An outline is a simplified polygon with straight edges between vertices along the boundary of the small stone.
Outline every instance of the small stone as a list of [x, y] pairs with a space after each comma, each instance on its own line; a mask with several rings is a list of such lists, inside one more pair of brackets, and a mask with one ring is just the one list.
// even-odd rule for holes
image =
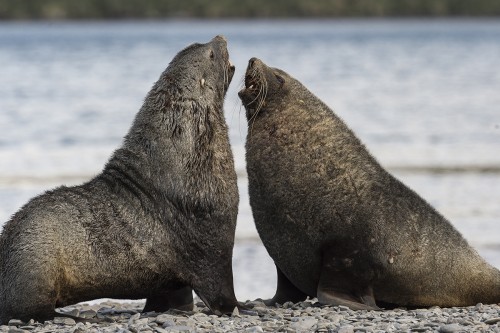
[[11, 319], [10, 321], [9, 319], [8, 325], [11, 326], [17, 326], [24, 325], [26, 324], [22, 321], [18, 319]]
[[160, 333], [167, 333], [171, 331], [168, 330], [163, 328], [157, 327], [155, 328], [155, 332]]
[[127, 313], [122, 313], [115, 319], [118, 321], [122, 321], [124, 322], [129, 320], [132, 315], [133, 314]]
[[261, 326], [252, 326], [254, 327], [250, 327], [245, 330], [245, 332], [252, 333], [258, 333], [263, 332], [263, 330]]
[[[70, 332], [75, 333], [82, 333], [87, 331], [87, 330], [83, 324], [84, 323], [77, 323], [75, 324], [77, 325], [72, 327]], [[80, 324], [82, 325], [79, 325]]]
[[79, 316], [80, 310], [76, 308], [71, 308], [73, 309], [70, 309], [66, 311], [62, 311], [61, 313], [67, 315], [75, 317], [78, 317]]
[[176, 323], [172, 320], [167, 320], [163, 322], [162, 327], [164, 328], [173, 327], [171, 326], [176, 326]]
[[149, 323], [149, 319], [147, 318], [140, 318], [142, 319], [138, 319], [133, 323], [138, 326], [143, 325], [147, 325]]
[[484, 323], [491, 325], [495, 324], [499, 322], [500, 322], [500, 317], [493, 317], [495, 318], [491, 318], [484, 321]]
[[66, 317], [56, 317], [53, 319], [53, 323], [56, 324], [61, 325], [65, 325], [72, 326], [76, 324], [76, 322], [74, 319]]
[[348, 307], [343, 305], [339, 305], [338, 308], [340, 311], [350, 311], [352, 310]]
[[169, 332], [180, 332], [189, 333], [194, 332], [194, 329], [192, 327], [186, 326], [177, 325], [175, 326], [171, 326], [166, 329]]
[[155, 320], [157, 323], [162, 324], [167, 321], [173, 321], [174, 316], [167, 314], [161, 314], [157, 316]]
[[250, 301], [245, 303], [245, 305], [252, 308], [255, 307], [260, 307], [264, 308], [266, 307], [265, 303], [261, 300], [253, 300], [255, 301]]
[[235, 307], [231, 315], [233, 317], [239, 316], [237, 317], [241, 316], [240, 315], [238, 307]]
[[260, 314], [257, 311], [245, 309], [243, 309], [240, 311], [240, 315], [249, 316], [257, 316]]
[[333, 312], [329, 312], [324, 314], [323, 313], [323, 317], [329, 321], [333, 323], [339, 323], [344, 317], [344, 316]]
[[140, 318], [140, 313], [138, 313], [134, 315], [129, 318], [128, 323], [129, 325], [133, 324], [136, 320]]
[[300, 301], [299, 306], [303, 308], [307, 308], [311, 306], [312, 304], [309, 302], [301, 302]]
[[192, 317], [198, 322], [207, 322], [211, 319], [209, 317], [202, 313], [200, 313], [194, 316]]
[[185, 318], [177, 320], [176, 325], [179, 326], [184, 326], [195, 327], [196, 325], [196, 321], [192, 319], [188, 318]]
[[301, 318], [301, 319], [293, 323], [292, 322], [291, 328], [295, 329], [299, 331], [311, 331], [313, 326], [317, 324], [318, 321], [316, 319], [312, 318]]
[[343, 325], [345, 326], [341, 326], [338, 330], [337, 333], [354, 333], [354, 327], [351, 325]]
[[9, 328], [8, 333], [29, 333], [29, 331], [28, 330], [24, 330], [16, 327], [11, 327], [13, 328]]
[[439, 328], [439, 332], [442, 333], [451, 333], [458, 332], [462, 330], [462, 328], [459, 324], [453, 323], [454, 324], [450, 324], [444, 325]]
[[95, 318], [97, 314], [97, 312], [91, 309], [90, 309], [88, 310], [87, 310], [79, 312], [79, 317], [86, 319]]

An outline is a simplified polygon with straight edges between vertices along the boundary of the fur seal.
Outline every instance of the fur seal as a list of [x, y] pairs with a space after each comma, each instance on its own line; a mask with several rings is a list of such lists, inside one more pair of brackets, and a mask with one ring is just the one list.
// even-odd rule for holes
[[0, 323], [7, 323], [10, 318], [42, 321], [55, 316], [55, 308], [100, 297], [138, 299], [146, 297], [145, 311], [164, 311], [171, 308], [191, 309], [193, 305], [193, 289], [215, 314], [230, 313], [238, 304], [233, 290], [232, 255], [239, 198], [236, 175], [223, 110], [224, 98], [235, 69], [230, 62], [225, 37], [218, 36], [205, 44], [193, 44], [177, 54], [148, 94], [120, 148], [116, 150], [99, 175], [81, 186], [57, 188], [32, 199], [5, 224], [0, 239]]
[[253, 57], [249, 62], [245, 77], [245, 87], [238, 93], [246, 110], [249, 129], [246, 144], [246, 154], [250, 202], [257, 229], [268, 252], [276, 264], [278, 275], [277, 291], [270, 304], [303, 300], [306, 296], [317, 297], [321, 303], [347, 306], [353, 309], [376, 309], [380, 306], [426, 307], [431, 306], [451, 307], [500, 302], [500, 272], [485, 262], [452, 225], [422, 198], [391, 175], [374, 159], [360, 141], [338, 116], [298, 81], [279, 69], [269, 67], [260, 60]]

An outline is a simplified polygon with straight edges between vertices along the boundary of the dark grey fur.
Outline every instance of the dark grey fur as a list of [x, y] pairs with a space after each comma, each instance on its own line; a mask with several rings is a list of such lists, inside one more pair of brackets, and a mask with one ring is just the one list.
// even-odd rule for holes
[[279, 69], [271, 68], [256, 58], [250, 60], [245, 79], [245, 87], [239, 94], [246, 109], [249, 127], [246, 146], [250, 201], [258, 232], [278, 269], [278, 286], [276, 294], [270, 303], [301, 300], [307, 296], [317, 296], [320, 302], [338, 305], [343, 304], [355, 309], [376, 309], [377, 305], [422, 306], [461, 306], [500, 302], [500, 272], [485, 262], [450, 223], [418, 195], [384, 170], [349, 128], [323, 103], [299, 82]]
[[170, 308], [192, 309], [192, 288], [216, 314], [231, 312], [237, 304], [234, 294], [231, 263], [238, 204], [237, 181], [223, 111], [224, 96], [234, 73], [234, 67], [229, 63], [226, 40], [218, 35], [208, 44], [193, 44], [177, 54], [148, 94], [121, 148], [115, 151], [101, 174], [81, 186], [57, 188], [31, 200], [5, 224], [0, 240], [0, 322], [5, 323], [11, 318], [44, 320], [54, 316], [54, 308], [101, 297], [120, 298], [147, 298], [145, 310], [163, 311]]

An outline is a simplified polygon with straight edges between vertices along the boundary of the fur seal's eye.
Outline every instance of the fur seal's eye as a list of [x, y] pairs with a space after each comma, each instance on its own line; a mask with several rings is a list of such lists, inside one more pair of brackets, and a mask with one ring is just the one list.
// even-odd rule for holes
[[281, 87], [282, 86], [283, 86], [285, 82], [285, 80], [280, 76], [275, 74], [275, 76], [278, 81]]
[[215, 55], [213, 50], [211, 50], [210, 53], [210, 58], [213, 59], [214, 59]]

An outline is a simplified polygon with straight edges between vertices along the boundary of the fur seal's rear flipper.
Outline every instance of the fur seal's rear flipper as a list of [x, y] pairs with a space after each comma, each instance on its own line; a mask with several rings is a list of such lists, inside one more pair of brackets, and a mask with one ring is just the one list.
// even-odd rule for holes
[[167, 291], [153, 295], [147, 297], [146, 303], [143, 312], [148, 312], [152, 311], [159, 312], [163, 312], [167, 311], [171, 309], [175, 309], [183, 311], [192, 311], [194, 306], [193, 299], [193, 293], [192, 288], [188, 287], [184, 287], [177, 290]]
[[353, 310], [382, 310], [376, 305], [372, 288], [368, 287], [361, 293], [338, 289], [333, 289], [331, 286], [332, 276], [322, 273], [322, 277], [318, 285], [317, 296], [319, 303], [329, 305], [335, 305], [333, 306], [343, 305], [348, 307]]
[[306, 294], [301, 291], [294, 285], [290, 281], [283, 273], [278, 266], [276, 266], [277, 272], [277, 289], [275, 294], [273, 298], [269, 300], [264, 300], [264, 303], [268, 306], [274, 306], [277, 304], [283, 304], [289, 301], [296, 303], [304, 300], [307, 298], [307, 294]]
[[[321, 285], [319, 285], [318, 288], [317, 296], [319, 303], [329, 305], [337, 306], [341, 305], [346, 306], [353, 310], [382, 310], [375, 305], [373, 306], [356, 301], [353, 296], [340, 292], [332, 290], [321, 289]], [[363, 301], [365, 297], [360, 297], [360, 300]], [[368, 300], [369, 298], [374, 296], [367, 296]]]

